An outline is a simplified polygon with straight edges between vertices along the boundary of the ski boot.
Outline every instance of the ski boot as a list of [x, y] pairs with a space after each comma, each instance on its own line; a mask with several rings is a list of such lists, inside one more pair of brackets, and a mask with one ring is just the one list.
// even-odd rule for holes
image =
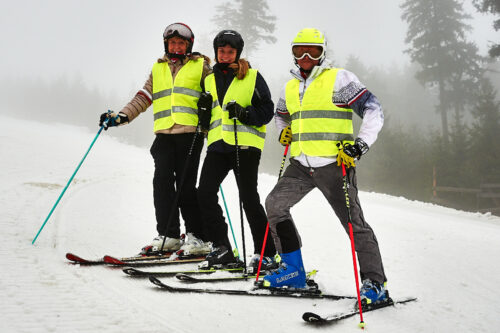
[[262, 286], [269, 288], [294, 288], [301, 289], [306, 288], [306, 274], [304, 268], [300, 249], [289, 253], [281, 253], [281, 261], [278, 268], [268, 273], [263, 279]]
[[[273, 270], [278, 268], [279, 264], [276, 261], [274, 257], [269, 257], [265, 256], [262, 258], [261, 271], [261, 272], [265, 272]], [[247, 269], [247, 274], [257, 274], [260, 258], [260, 254], [254, 254], [249, 263]]]
[[204, 261], [199, 264], [199, 269], [212, 269], [235, 268], [244, 267], [244, 264], [239, 259], [235, 257], [232, 251], [222, 244], [221, 246], [213, 248], [211, 252], [207, 255]]
[[360, 295], [362, 307], [366, 309], [376, 305], [390, 301], [388, 289], [387, 291], [386, 287], [386, 282], [381, 284], [375, 281], [369, 279], [365, 279], [362, 286], [360, 290]]
[[188, 256], [197, 255], [195, 256], [202, 255], [206, 255], [210, 253], [210, 244], [209, 242], [205, 242], [195, 236], [191, 233], [187, 233], [187, 239], [184, 243], [180, 248], [180, 250], [182, 250], [184, 255]]

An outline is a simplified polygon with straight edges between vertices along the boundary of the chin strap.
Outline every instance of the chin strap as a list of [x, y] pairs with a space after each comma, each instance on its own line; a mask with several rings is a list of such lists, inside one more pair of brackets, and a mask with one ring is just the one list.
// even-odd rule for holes
[[183, 54], [171, 53], [167, 53], [168, 58], [175, 62], [177, 60], [183, 60], [188, 56], [187, 54]]

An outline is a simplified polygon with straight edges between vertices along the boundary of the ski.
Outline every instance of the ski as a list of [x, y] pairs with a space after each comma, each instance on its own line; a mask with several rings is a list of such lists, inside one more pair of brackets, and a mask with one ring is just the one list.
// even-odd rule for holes
[[154, 276], [150, 276], [149, 279], [151, 282], [165, 291], [177, 293], [200, 293], [213, 294], [230, 295], [251, 296], [282, 297], [297, 298], [320, 299], [340, 300], [341, 299], [355, 299], [355, 296], [344, 296], [322, 293], [318, 288], [300, 289], [290, 289], [268, 288], [257, 287], [257, 288], [251, 290], [229, 289], [212, 289], [200, 288], [178, 287], [170, 286], [162, 282]]
[[[315, 313], [309, 312], [304, 313], [302, 317], [304, 321], [314, 324], [319, 325], [330, 324], [341, 321], [341, 320], [352, 317], [359, 314], [359, 309], [348, 311], [323, 317]], [[363, 308], [363, 313], [372, 311], [395, 305], [396, 304], [402, 304], [418, 300], [416, 298], [412, 297], [395, 301], [393, 301], [390, 297], [388, 301], [383, 303], [370, 305]]]
[[[237, 271], [233, 271], [233, 273], [243, 273], [236, 276], [231, 276], [225, 277], [227, 276], [217, 277], [197, 277], [190, 274], [182, 273], [176, 274], [175, 276], [178, 280], [189, 283], [210, 282], [215, 282], [238, 281], [244, 281], [256, 279], [257, 274], [247, 272]], [[307, 273], [307, 279], [310, 280], [317, 272], [317, 270], [313, 270]], [[266, 271], [261, 271], [261, 275], [262, 277], [266, 275]]]
[[73, 263], [77, 264], [86, 265], [100, 265], [105, 264], [103, 258], [91, 260], [87, 259], [85, 259], [72, 253], [66, 253], [66, 259], [67, 259]]
[[161, 276], [164, 277], [171, 276], [175, 276], [179, 274], [187, 275], [204, 274], [210, 274], [218, 272], [242, 273], [245, 267], [230, 267], [215, 269], [201, 269], [178, 271], [147, 271], [141, 270], [131, 267], [127, 267], [123, 269], [124, 273], [130, 276], [137, 277]]
[[148, 255], [140, 254], [130, 257], [125, 257], [119, 258], [113, 257], [106, 255], [99, 259], [86, 259], [72, 253], [66, 253], [66, 258], [70, 261], [75, 264], [86, 265], [98, 265], [113, 264], [117, 264], [117, 262], [125, 262], [129, 263], [136, 262], [156, 260], [164, 260], [170, 258], [172, 254], [168, 252], [163, 254], [155, 254], [153, 253]]
[[[256, 275], [247, 275], [245, 274], [237, 276], [206, 278], [196, 277], [189, 274], [183, 273], [179, 273], [174, 276], [178, 279], [178, 280], [189, 283], [211, 282], [215, 282], [238, 281], [244, 281], [251, 280], [256, 278]], [[242, 271], [237, 271], [240, 272]]]
[[150, 266], [169, 265], [173, 264], [196, 263], [205, 260], [205, 256], [189, 256], [181, 255], [174, 258], [170, 256], [156, 257], [150, 257], [145, 259], [135, 260], [122, 260], [119, 258], [109, 256], [105, 256], [103, 259], [106, 264], [117, 266], [129, 266], [133, 267], [146, 266]]

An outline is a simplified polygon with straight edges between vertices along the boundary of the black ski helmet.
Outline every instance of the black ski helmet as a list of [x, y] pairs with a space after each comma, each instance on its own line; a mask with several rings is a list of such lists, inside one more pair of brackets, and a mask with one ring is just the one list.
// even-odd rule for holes
[[244, 42], [242, 37], [237, 31], [231, 30], [223, 30], [218, 33], [214, 39], [213, 44], [215, 55], [216, 62], [218, 63], [217, 52], [218, 47], [223, 47], [229, 45], [237, 50], [236, 62], [238, 61], [242, 52], [244, 46]]
[[194, 35], [192, 31], [189, 26], [183, 23], [176, 22], [167, 26], [163, 34], [165, 50], [165, 53], [168, 54], [168, 39], [174, 37], [178, 37], [183, 39], [188, 42], [188, 46], [186, 51], [186, 55], [192, 53], [192, 50], [194, 42]]

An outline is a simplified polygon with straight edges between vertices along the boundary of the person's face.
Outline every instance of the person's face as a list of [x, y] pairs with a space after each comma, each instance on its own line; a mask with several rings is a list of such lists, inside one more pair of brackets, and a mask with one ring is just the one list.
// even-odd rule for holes
[[231, 63], [235, 62], [237, 54], [237, 50], [234, 48], [228, 45], [225, 46], [217, 48], [217, 58], [219, 63]]
[[169, 39], [168, 40], [168, 49], [169, 53], [181, 54], [185, 54], [187, 50], [187, 46], [188, 42], [185, 40], [181, 38], [177, 37], [173, 37]]
[[[315, 60], [310, 57], [319, 58], [322, 53], [322, 48], [317, 46], [300, 45], [298, 46], [294, 46], [292, 50], [293, 54], [295, 57], [298, 64], [302, 69], [307, 70], [311, 70], [315, 66], [319, 64], [319, 59]], [[302, 59], [296, 59], [300, 57]]]

